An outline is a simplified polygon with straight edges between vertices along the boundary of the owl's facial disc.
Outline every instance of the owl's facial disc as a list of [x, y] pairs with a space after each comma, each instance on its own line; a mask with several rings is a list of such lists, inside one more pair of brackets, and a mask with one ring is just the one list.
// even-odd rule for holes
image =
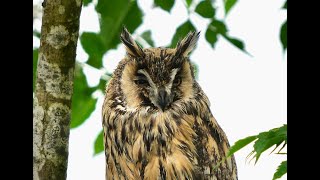
[[146, 89], [147, 89], [148, 92], [147, 97], [148, 95], [148, 100], [156, 107], [161, 110], [164, 111], [170, 107], [170, 106], [173, 101], [175, 96], [173, 92], [172, 91], [172, 86], [174, 85], [178, 85], [182, 82], [180, 77], [175, 77], [179, 69], [176, 68], [171, 70], [170, 77], [168, 78], [170, 78], [169, 82], [165, 83], [162, 83], [158, 84], [154, 83], [147, 71], [143, 69], [138, 70], [136, 78], [134, 80], [137, 85]]

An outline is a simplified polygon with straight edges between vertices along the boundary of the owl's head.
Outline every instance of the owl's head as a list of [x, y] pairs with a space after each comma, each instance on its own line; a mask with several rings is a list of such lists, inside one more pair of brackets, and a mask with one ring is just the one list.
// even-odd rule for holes
[[127, 53], [120, 81], [123, 94], [129, 107], [135, 108], [143, 106], [147, 106], [156, 110], [163, 111], [167, 110], [174, 104], [188, 99], [193, 96], [194, 74], [188, 55], [194, 48], [199, 37], [199, 33], [191, 32], [177, 44], [176, 48], [173, 49], [169, 48], [148, 48], [142, 49], [133, 39], [128, 31], [124, 27], [120, 37], [122, 42], [125, 46]]

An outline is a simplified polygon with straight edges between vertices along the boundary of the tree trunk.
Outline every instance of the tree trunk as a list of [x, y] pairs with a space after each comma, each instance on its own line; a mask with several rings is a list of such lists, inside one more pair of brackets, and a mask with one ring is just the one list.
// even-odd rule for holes
[[71, 102], [73, 91], [73, 81], [75, 64], [76, 50], [79, 31], [79, 21], [82, 4], [82, 0], [44, 0], [43, 4], [43, 12], [41, 33], [38, 64], [37, 69], [37, 76], [35, 94], [33, 102], [33, 180], [66, 180], [69, 137], [69, 128], [71, 117]]

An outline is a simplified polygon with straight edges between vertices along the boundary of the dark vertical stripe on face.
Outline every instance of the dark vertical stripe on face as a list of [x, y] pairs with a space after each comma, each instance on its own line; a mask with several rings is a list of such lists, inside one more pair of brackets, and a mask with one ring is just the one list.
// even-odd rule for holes
[[160, 51], [160, 60], [164, 61], [162, 60], [164, 60], [166, 56], [165, 55], [165, 51], [166, 50], [162, 49]]

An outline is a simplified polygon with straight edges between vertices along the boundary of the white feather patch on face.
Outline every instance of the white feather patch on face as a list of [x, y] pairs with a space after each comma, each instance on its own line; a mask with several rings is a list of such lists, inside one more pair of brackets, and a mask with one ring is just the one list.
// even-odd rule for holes
[[171, 90], [173, 82], [177, 73], [180, 68], [175, 68], [173, 69], [172, 70], [170, 75], [170, 79], [169, 83], [165, 86], [165, 88], [168, 94], [171, 94]]
[[178, 71], [179, 71], [180, 68], [175, 68], [173, 69], [172, 70], [170, 76], [170, 80], [168, 84], [166, 86], [166, 90], [169, 91], [171, 90], [172, 86], [172, 84], [176, 76]]

